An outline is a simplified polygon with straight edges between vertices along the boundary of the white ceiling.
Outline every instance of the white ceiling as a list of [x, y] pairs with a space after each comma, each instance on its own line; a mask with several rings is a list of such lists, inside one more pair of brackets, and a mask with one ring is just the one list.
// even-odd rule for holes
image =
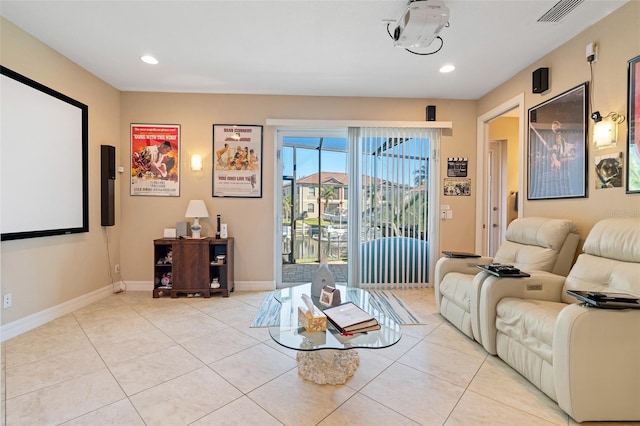
[[[558, 0], [444, 0], [450, 11], [450, 26], [441, 32], [445, 46], [432, 56], [417, 56], [395, 47], [387, 32], [385, 20], [396, 20], [403, 14], [408, 2], [404, 0], [318, 0], [142, 1], [1, 1], [0, 7], [1, 15], [119, 90], [132, 91], [347, 96], [467, 99], [479, 98], [624, 4], [627, 0], [587, 0], [558, 23], [537, 23], [537, 19], [555, 4]], [[142, 63], [139, 56], [152, 53], [161, 62], [153, 66]], [[437, 71], [445, 63], [455, 64], [454, 73], [442, 74]], [[435, 49], [440, 44], [437, 40], [431, 45]]]

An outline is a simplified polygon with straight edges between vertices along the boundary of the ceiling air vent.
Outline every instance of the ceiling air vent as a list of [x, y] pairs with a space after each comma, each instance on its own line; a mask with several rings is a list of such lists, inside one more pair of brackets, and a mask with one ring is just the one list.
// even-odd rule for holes
[[557, 3], [537, 20], [539, 22], [559, 22], [568, 14], [585, 1], [583, 0], [561, 0]]

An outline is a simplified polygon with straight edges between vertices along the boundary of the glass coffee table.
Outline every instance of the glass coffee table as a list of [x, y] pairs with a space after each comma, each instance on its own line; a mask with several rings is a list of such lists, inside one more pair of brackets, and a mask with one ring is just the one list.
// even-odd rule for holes
[[[380, 349], [394, 345], [401, 339], [400, 326], [372, 306], [369, 293], [362, 289], [337, 285], [336, 289], [340, 290], [342, 302], [350, 301], [374, 316], [381, 326], [380, 330], [345, 336], [327, 320], [327, 330], [323, 332], [308, 332], [298, 324], [298, 306], [305, 306], [301, 298], [302, 294], [311, 295], [311, 283], [276, 290], [275, 299], [281, 303], [279, 326], [269, 327], [269, 332], [273, 340], [284, 347], [299, 351], [297, 355], [299, 374], [306, 379], [322, 384], [344, 384], [355, 372], [359, 364], [359, 357], [356, 349]], [[311, 297], [315, 305], [322, 308], [317, 297]]]

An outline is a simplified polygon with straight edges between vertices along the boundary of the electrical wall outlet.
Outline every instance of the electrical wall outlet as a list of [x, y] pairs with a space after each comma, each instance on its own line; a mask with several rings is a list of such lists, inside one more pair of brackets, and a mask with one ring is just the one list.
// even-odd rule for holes
[[592, 42], [593, 43], [589, 43], [586, 47], [586, 54], [587, 62], [591, 63], [597, 61], [597, 55], [598, 51], [596, 43]]
[[3, 306], [4, 308], [8, 308], [12, 306], [12, 295], [10, 294], [5, 294], [3, 297]]
[[119, 273], [120, 271], [120, 266], [119, 264], [115, 264], [114, 267], [114, 271], [115, 273]]

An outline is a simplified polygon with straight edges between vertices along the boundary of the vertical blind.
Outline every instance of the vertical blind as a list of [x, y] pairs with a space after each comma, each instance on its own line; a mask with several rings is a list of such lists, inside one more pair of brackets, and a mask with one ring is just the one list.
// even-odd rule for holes
[[356, 265], [360, 286], [372, 288], [418, 288], [428, 285], [429, 255], [428, 251], [429, 207], [429, 157], [431, 144], [441, 132], [437, 129], [401, 128], [359, 128], [350, 130], [351, 146], [357, 148], [357, 156], [350, 170], [356, 174], [357, 179], [350, 178], [359, 193], [353, 195], [352, 199], [359, 202], [359, 217], [351, 216], [359, 225], [357, 244], [352, 244], [352, 251], [357, 247], [360, 267]]

